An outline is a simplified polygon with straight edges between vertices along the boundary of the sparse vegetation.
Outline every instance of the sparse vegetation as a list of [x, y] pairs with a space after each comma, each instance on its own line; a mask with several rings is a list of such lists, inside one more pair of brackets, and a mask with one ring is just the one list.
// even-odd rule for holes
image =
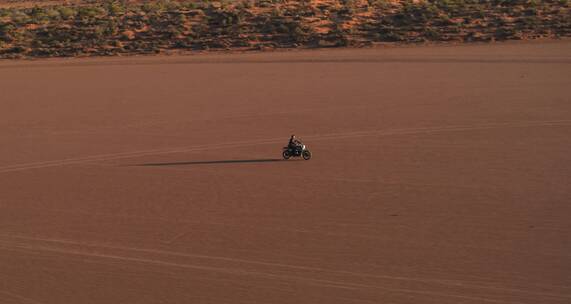
[[465, 0], [432, 0], [418, 1], [356, 0], [322, 1], [317, 4], [311, 1], [254, 0], [228, 1], [172, 1], [166, 0], [138, 3], [108, 0], [101, 2], [90, 1], [79, 5], [0, 9], [0, 58], [79, 56], [158, 53], [174, 50], [209, 50], [355, 46], [386, 43], [460, 42], [529, 39], [544, 37], [567, 37], [571, 35], [571, 11], [567, 0], [518, 0], [514, 1], [494, 0], [487, 1]]

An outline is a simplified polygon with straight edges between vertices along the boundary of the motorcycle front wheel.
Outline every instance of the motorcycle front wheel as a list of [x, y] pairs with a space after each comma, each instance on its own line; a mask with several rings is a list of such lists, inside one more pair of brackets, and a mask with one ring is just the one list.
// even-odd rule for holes
[[309, 150], [305, 150], [302, 152], [302, 156], [304, 160], [308, 160], [311, 159], [312, 154], [311, 153]]

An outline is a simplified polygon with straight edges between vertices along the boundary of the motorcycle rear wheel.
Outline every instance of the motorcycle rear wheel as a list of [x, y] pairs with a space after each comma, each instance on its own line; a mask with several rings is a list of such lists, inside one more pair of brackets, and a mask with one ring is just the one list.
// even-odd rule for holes
[[288, 150], [284, 150], [286, 151], [283, 151], [282, 155], [285, 160], [289, 159], [291, 156], [291, 155]]

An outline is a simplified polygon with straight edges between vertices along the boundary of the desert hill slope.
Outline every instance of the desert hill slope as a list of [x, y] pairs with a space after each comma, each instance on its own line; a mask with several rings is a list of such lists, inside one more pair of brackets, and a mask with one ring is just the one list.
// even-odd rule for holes
[[283, 48], [314, 48], [318, 47], [369, 46], [384, 43], [399, 44], [437, 42], [480, 42], [569, 37], [571, 33], [571, 10], [567, 0], [538, 1], [468, 1], [385, 1], [381, 0], [257, 1], [243, 0], [237, 1], [35, 1], [2, 0], [0, 4], [0, 58], [48, 57], [135, 54], [147, 54], [204, 50], [253, 50]]

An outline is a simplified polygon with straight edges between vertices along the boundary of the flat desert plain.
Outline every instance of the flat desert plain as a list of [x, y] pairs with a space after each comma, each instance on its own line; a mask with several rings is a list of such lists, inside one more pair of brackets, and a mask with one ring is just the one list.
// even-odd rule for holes
[[[534, 43], [280, 52], [271, 53], [0, 62], [0, 303], [7, 303], [406, 303], [571, 303], [571, 41]], [[301, 137], [314, 154], [311, 160], [281, 160], [281, 150], [292, 133]]]

